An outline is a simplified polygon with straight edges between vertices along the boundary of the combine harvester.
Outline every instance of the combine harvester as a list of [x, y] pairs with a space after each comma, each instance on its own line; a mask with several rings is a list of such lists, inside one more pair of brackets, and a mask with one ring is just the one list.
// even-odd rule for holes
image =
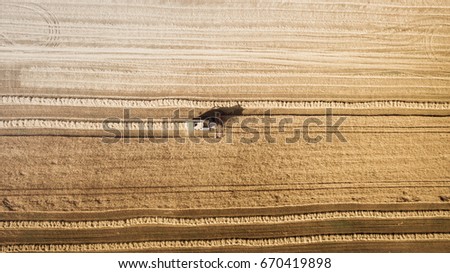
[[218, 115], [213, 117], [201, 118], [196, 118], [189, 120], [185, 121], [185, 128], [190, 136], [197, 136], [201, 131], [201, 136], [205, 137], [206, 136], [214, 136], [214, 138], [221, 138], [223, 135], [224, 125], [222, 121]]
[[187, 130], [189, 136], [196, 136], [209, 137], [220, 138], [224, 136], [225, 124], [227, 120], [233, 117], [242, 115], [243, 109], [240, 105], [234, 105], [236, 106], [228, 107], [214, 108], [201, 114], [199, 117], [187, 120], [184, 121], [186, 132]]

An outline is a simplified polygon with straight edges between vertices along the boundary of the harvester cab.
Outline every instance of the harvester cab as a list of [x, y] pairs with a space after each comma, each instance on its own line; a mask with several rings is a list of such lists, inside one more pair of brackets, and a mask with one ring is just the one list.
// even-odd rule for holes
[[187, 127], [187, 128], [190, 132], [195, 133], [195, 131], [201, 131], [205, 132], [210, 131], [215, 133], [213, 137], [218, 138], [222, 137], [223, 125], [220, 116], [216, 115], [217, 116], [207, 117], [201, 117], [190, 120], [186, 123]]

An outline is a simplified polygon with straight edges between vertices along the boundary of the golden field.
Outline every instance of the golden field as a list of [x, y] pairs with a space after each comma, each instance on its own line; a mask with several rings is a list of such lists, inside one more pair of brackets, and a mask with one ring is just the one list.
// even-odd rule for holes
[[[37, 0], [28, 2], [12, 1], [0, 3], [0, 252], [97, 252], [122, 251], [176, 252], [180, 251], [223, 252], [449, 252], [450, 242], [450, 2], [425, 0], [297, 1], [167, 1], [160, 0], [86, 1]], [[200, 137], [183, 141], [171, 132], [165, 139], [140, 138], [136, 119], [153, 119], [160, 130], [165, 119], [180, 111], [182, 124], [190, 111], [200, 115], [212, 109], [230, 109], [237, 106], [241, 111], [227, 113], [223, 138]], [[130, 124], [130, 137], [107, 143], [104, 122], [109, 118], [121, 119], [116, 125], [121, 134], [124, 124]], [[334, 122], [343, 119], [339, 129], [346, 141], [334, 135], [327, 141], [326, 109], [332, 109]], [[286, 142], [298, 132], [306, 134], [305, 122], [312, 119], [319, 123], [309, 129], [311, 136], [324, 136], [318, 143], [311, 143], [301, 137], [293, 143]], [[261, 121], [269, 110], [274, 123], [267, 126]], [[286, 118], [292, 121], [281, 129], [278, 122]], [[269, 128], [272, 133], [270, 142], [264, 134]], [[180, 120], [168, 124], [170, 132]], [[249, 144], [242, 140], [260, 136]], [[126, 109], [132, 116], [123, 117]]]

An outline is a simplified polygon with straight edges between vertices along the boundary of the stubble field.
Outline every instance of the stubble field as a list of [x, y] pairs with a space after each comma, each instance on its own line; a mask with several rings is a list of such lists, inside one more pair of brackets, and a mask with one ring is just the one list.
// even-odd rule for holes
[[[0, 2], [0, 252], [78, 252], [141, 251], [160, 252], [199, 251], [206, 252], [287, 251], [294, 252], [347, 251], [449, 252], [450, 245], [450, 1], [388, 0], [344, 2], [328, 1], [79, 1], [42, 0], [27, 2]], [[169, 122], [169, 137], [140, 137], [135, 120], [152, 118], [158, 128], [178, 110], [185, 119], [192, 110], [197, 116], [213, 109], [232, 109], [239, 107], [239, 113], [227, 113], [223, 138], [199, 137], [192, 139], [176, 137], [171, 130], [178, 121]], [[117, 127], [121, 132], [125, 123], [130, 125], [130, 138], [113, 138], [103, 127], [107, 118], [119, 119]], [[332, 123], [343, 120], [338, 129], [345, 141], [334, 134], [328, 139], [327, 109], [332, 109]], [[269, 109], [274, 123], [262, 123]], [[308, 135], [322, 138], [316, 143], [305, 141]], [[307, 120], [317, 121], [310, 128], [303, 126]], [[291, 121], [280, 128], [280, 122], [287, 117]]]

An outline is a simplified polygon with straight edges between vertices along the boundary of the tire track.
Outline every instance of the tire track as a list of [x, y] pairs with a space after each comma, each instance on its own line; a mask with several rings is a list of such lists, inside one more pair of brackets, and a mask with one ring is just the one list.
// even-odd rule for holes
[[221, 186], [199, 186], [191, 185], [187, 187], [168, 186], [158, 187], [152, 186], [120, 187], [116, 187], [73, 189], [69, 188], [62, 190], [54, 190], [50, 188], [40, 189], [29, 189], [25, 190], [17, 189], [0, 189], [8, 196], [31, 196], [46, 195], [50, 196], [65, 195], [94, 195], [98, 194], [109, 195], [128, 193], [140, 194], [159, 193], [190, 193], [209, 192], [213, 193], [220, 192], [233, 192], [248, 191], [252, 192], [265, 191], [299, 191], [303, 190], [308, 191], [338, 190], [353, 189], [378, 189], [407, 188], [427, 188], [431, 187], [438, 188], [450, 188], [450, 181], [427, 181], [424, 186], [424, 181], [418, 181], [414, 182], [406, 181], [394, 181], [390, 183], [375, 183], [369, 182], [363, 183], [359, 182], [339, 183], [340, 182], [323, 184], [317, 183], [265, 184]]
[[[42, 46], [49, 47], [57, 47], [59, 44], [60, 28], [60, 24], [58, 18], [48, 9], [42, 5], [37, 3], [19, 3], [8, 2], [4, 3], [0, 3], [0, 6], [7, 7], [13, 7], [21, 9], [28, 10], [36, 14], [45, 21], [45, 24], [41, 25], [47, 27], [48, 34], [45, 41], [39, 41], [35, 44]], [[13, 46], [20, 46], [17, 42], [12, 39], [8, 38], [4, 33], [0, 33], [9, 44]]]

